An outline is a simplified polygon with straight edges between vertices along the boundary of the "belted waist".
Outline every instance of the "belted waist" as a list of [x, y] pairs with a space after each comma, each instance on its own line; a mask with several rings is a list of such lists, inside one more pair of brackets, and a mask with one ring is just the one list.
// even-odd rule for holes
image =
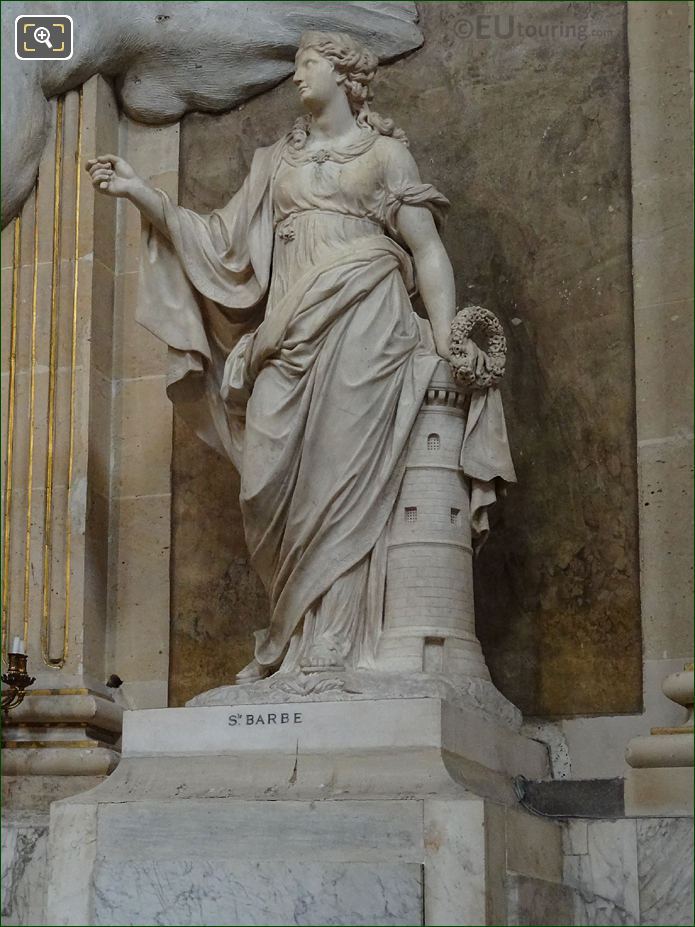
[[375, 231], [382, 232], [383, 228], [381, 224], [374, 220], [366, 216], [359, 216], [341, 212], [337, 210], [331, 210], [314, 208], [294, 211], [275, 223], [275, 228], [280, 238], [285, 241], [292, 241], [295, 237], [294, 225], [297, 218], [302, 216], [316, 214], [340, 218], [368, 224], [374, 227]]

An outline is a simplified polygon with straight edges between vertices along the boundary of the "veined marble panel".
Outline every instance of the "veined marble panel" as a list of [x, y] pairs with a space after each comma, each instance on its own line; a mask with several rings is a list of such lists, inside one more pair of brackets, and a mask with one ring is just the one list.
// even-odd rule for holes
[[333, 863], [354, 860], [367, 863], [421, 861], [423, 852], [423, 810], [419, 801], [324, 801], [318, 802], [236, 801], [225, 799], [208, 799], [204, 801], [116, 803], [100, 805], [98, 813], [98, 833], [100, 848], [108, 846], [108, 860], [113, 863], [156, 860], [161, 863], [183, 857], [245, 861], [251, 858], [281, 861], [312, 858]]
[[609, 899], [634, 916], [634, 923], [639, 923], [639, 896], [637, 880], [637, 868], [635, 822], [630, 820], [592, 822], [588, 827], [587, 833], [588, 853], [591, 870], [593, 891], [603, 897]]
[[48, 828], [48, 815], [25, 813], [4, 817], [2, 821], [1, 884], [1, 912], [3, 925], [37, 925], [45, 923], [45, 898]]
[[[577, 890], [575, 915], [577, 925], [633, 925], [640, 924], [637, 859], [636, 825], [634, 820], [593, 821], [587, 825], [586, 840], [586, 852], [566, 855], [564, 865], [564, 879], [566, 884]], [[575, 846], [576, 851], [584, 846]]]
[[97, 865], [95, 881], [95, 915], [92, 924], [113, 927], [120, 925], [163, 925], [221, 927], [228, 925], [330, 925], [422, 925], [422, 868], [420, 864], [348, 863], [332, 865], [313, 863], [250, 862], [198, 859], [114, 863], [102, 858]]
[[579, 927], [632, 927], [640, 923], [633, 914], [611, 900], [584, 890], [575, 890], [574, 909], [574, 918], [573, 923]]
[[428, 800], [424, 804], [425, 849], [426, 853], [425, 912], [427, 924], [465, 925], [484, 924], [486, 920], [485, 866], [485, 804], [481, 801], [452, 801]]
[[637, 842], [640, 906], [640, 924], [646, 927], [650, 925], [692, 925], [693, 899], [693, 821], [687, 818], [640, 819], [637, 823]]

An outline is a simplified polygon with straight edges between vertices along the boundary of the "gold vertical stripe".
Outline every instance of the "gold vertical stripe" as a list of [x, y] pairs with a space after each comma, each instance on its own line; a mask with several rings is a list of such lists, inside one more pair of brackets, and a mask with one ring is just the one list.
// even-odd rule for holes
[[5, 661], [6, 647], [9, 627], [10, 583], [9, 565], [10, 555], [12, 499], [12, 474], [14, 450], [14, 435], [16, 388], [17, 317], [19, 272], [21, 261], [21, 217], [17, 217], [14, 222], [13, 261], [11, 308], [10, 350], [9, 367], [8, 401], [7, 452], [4, 509], [2, 610], [2, 656]]
[[83, 92], [80, 87], [78, 101], [78, 116], [76, 153], [75, 208], [73, 268], [73, 292], [72, 315], [70, 391], [69, 396], [69, 441], [67, 487], [65, 574], [65, 600], [63, 649], [59, 666], [64, 665], [68, 654], [71, 594], [71, 533], [72, 529], [70, 495], [72, 487], [74, 456], [74, 424], [78, 301], [79, 261], [80, 202], [81, 180]]
[[64, 97], [59, 97], [57, 103], [55, 149], [52, 260], [50, 319], [49, 377], [48, 394], [47, 440], [44, 518], [43, 566], [43, 592], [41, 638], [41, 651], [44, 662], [51, 666], [60, 666], [62, 662], [50, 658], [50, 606], [52, 571], [52, 542], [53, 494], [55, 427], [55, 409], [57, 370], [57, 353], [58, 333], [57, 318], [59, 298], [60, 218], [60, 203], [63, 151], [63, 119]]
[[24, 640], [28, 642], [28, 633], [30, 598], [32, 505], [33, 493], [33, 464], [35, 413], [35, 392], [37, 325], [38, 270], [39, 258], [39, 233], [38, 218], [40, 183], [38, 177], [34, 193], [33, 258], [31, 329], [29, 418], [28, 431], [27, 497], [24, 562], [23, 615]]

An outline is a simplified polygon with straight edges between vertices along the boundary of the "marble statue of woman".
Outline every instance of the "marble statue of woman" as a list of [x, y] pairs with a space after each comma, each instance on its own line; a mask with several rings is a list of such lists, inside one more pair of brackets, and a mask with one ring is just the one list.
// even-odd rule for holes
[[[347, 35], [310, 32], [302, 36], [293, 77], [306, 112], [276, 144], [256, 151], [247, 180], [226, 206], [205, 216], [175, 205], [163, 192], [149, 187], [122, 158], [107, 154], [87, 163], [94, 187], [108, 195], [128, 198], [143, 214], [143, 253], [138, 320], [170, 347], [168, 394], [201, 438], [230, 458], [241, 474], [241, 506], [250, 557], [267, 590], [271, 608], [269, 625], [256, 633], [255, 657], [236, 679], [247, 683], [276, 671], [372, 666], [383, 601], [384, 537], [403, 475], [406, 443], [439, 357], [448, 357], [450, 326], [456, 310], [454, 275], [437, 230], [448, 199], [421, 180], [403, 132], [368, 107], [378, 59]], [[430, 321], [421, 320], [410, 306], [416, 283]], [[470, 342], [472, 364], [484, 365], [487, 357]]]

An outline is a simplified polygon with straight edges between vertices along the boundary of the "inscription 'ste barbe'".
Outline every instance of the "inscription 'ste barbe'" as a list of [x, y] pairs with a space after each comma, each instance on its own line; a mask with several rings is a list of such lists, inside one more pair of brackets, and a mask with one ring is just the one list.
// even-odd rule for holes
[[266, 726], [292, 724], [294, 725], [302, 723], [302, 712], [265, 712], [263, 713], [237, 713], [229, 715], [228, 722], [228, 726]]

